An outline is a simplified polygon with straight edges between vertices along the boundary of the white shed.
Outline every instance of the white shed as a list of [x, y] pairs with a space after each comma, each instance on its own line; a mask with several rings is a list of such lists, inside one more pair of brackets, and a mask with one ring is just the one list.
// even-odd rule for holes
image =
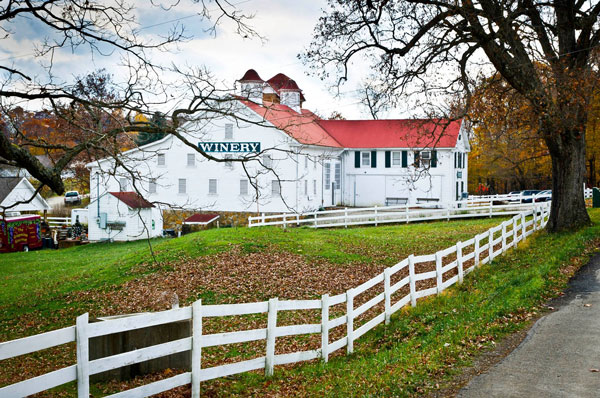
[[88, 237], [90, 241], [112, 240], [117, 241], [129, 241], [162, 236], [163, 223], [161, 210], [135, 192], [107, 192], [88, 206], [89, 215], [88, 232]]
[[5, 209], [8, 211], [26, 211], [24, 212], [37, 211], [42, 212], [52, 209], [41, 195], [34, 193], [37, 191], [30, 182], [24, 177], [0, 177], [0, 210]]

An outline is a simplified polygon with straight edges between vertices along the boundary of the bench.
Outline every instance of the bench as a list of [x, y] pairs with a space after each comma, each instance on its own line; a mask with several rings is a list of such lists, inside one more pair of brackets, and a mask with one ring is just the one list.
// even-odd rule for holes
[[389, 197], [391, 198], [386, 198], [386, 206], [397, 205], [403, 205], [407, 204], [408, 200], [408, 198], [399, 198]]
[[417, 203], [426, 203], [439, 202], [440, 199], [438, 198], [417, 198]]

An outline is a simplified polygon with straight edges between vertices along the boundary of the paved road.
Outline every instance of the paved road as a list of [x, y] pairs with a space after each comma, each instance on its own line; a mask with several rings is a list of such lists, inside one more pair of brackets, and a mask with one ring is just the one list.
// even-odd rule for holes
[[600, 398], [600, 372], [591, 372], [590, 369], [600, 369], [600, 255], [595, 255], [589, 264], [582, 268], [571, 282], [567, 293], [555, 305], [557, 310], [538, 320], [525, 339], [514, 351], [487, 372], [474, 378], [457, 396], [461, 398], [525, 397], [530, 398], [541, 397]]

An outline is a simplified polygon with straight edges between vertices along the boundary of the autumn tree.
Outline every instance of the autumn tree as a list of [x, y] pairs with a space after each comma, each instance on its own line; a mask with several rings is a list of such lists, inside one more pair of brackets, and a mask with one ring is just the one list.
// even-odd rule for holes
[[550, 187], [551, 163], [548, 150], [538, 132], [536, 117], [527, 100], [497, 74], [482, 81], [472, 93], [468, 117], [473, 126], [472, 147], [469, 162], [470, 191], [475, 192], [479, 183], [483, 183], [496, 191], [537, 189]]
[[593, 51], [600, 43], [599, 23], [600, 3], [569, 0], [448, 1], [414, 0], [394, 2], [387, 0], [328, 0], [329, 7], [316, 28], [313, 42], [305, 54], [306, 63], [326, 75], [334, 68], [342, 80], [348, 77], [349, 68], [357, 56], [366, 56], [379, 79], [381, 90], [391, 94], [418, 93], [422, 96], [461, 91], [467, 94], [473, 89], [476, 75], [492, 67], [515, 90], [525, 98], [537, 116], [538, 134], [547, 147], [552, 162], [553, 198], [548, 230], [553, 231], [577, 228], [590, 222], [582, 192], [585, 175], [585, 140], [590, 98], [596, 86], [591, 72], [596, 66]]

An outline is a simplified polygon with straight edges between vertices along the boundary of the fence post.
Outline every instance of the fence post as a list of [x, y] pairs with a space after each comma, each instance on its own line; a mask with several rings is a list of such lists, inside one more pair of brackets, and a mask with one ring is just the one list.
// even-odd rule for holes
[[409, 270], [409, 278], [410, 296], [411, 304], [414, 308], [416, 305], [416, 283], [415, 278], [414, 259], [414, 255], [412, 254], [408, 256]]
[[521, 218], [522, 236], [522, 240], [525, 240], [526, 238], [526, 221], [525, 214], [523, 211], [521, 214]]
[[284, 215], [283, 218], [283, 228], [286, 229], [287, 227], [287, 215]]
[[493, 208], [493, 200], [490, 200], [489, 214], [489, 218], [492, 218]]
[[297, 212], [296, 217], [296, 226], [299, 226], [300, 224], [299, 215]]
[[317, 215], [318, 214], [314, 213], [314, 225], [316, 228], [317, 224]]
[[537, 206], [534, 205], [533, 208], [533, 231], [536, 231], [537, 229]]
[[475, 267], [478, 267], [480, 264], [479, 254], [481, 253], [479, 251], [480, 247], [480, 238], [479, 240], [480, 235], [478, 233], [474, 238], [474, 261]]
[[348, 207], [344, 208], [344, 225], [346, 229], [348, 226], [348, 213], [347, 208]]
[[353, 344], [354, 338], [353, 336], [354, 328], [353, 324], [354, 316], [353, 314], [354, 306], [353, 302], [354, 294], [353, 288], [351, 288], [346, 292], [347, 298], [346, 296], [347, 306], [347, 353], [352, 355], [353, 351]]
[[384, 297], [385, 305], [385, 324], [389, 324], [391, 315], [391, 282], [390, 269], [385, 267], [384, 272]]
[[407, 199], [406, 208], [406, 222], [408, 225], [409, 221], [409, 208], [408, 201]]
[[377, 206], [375, 206], [374, 209], [375, 222], [375, 226], [378, 226], [378, 217]]
[[262, 218], [262, 223], [264, 227], [265, 221], [265, 213], [263, 213], [261, 214]]
[[77, 368], [76, 366], [77, 374], [77, 385], [78, 397], [83, 398], [89, 398], [89, 341], [87, 332], [89, 315], [85, 313], [76, 318], [76, 346]]
[[324, 362], [327, 363], [328, 361], [329, 329], [329, 294], [322, 295], [321, 304], [321, 355]]
[[490, 228], [490, 229], [488, 232], [488, 241], [489, 239], [488, 246], [488, 250], [489, 262], [490, 264], [493, 258], [494, 247], [493, 242], [494, 238], [493, 237], [494, 233], [492, 228]]
[[267, 332], [266, 347], [265, 368], [265, 372], [266, 376], [272, 376], [274, 369], [275, 343], [276, 332], [277, 314], [277, 308], [278, 298], [271, 298], [268, 303], [268, 317]]
[[517, 223], [517, 218], [516, 216], [512, 218], [513, 224], [513, 247], [516, 247], [518, 242]]
[[442, 287], [443, 282], [442, 265], [442, 257], [439, 251], [435, 253], [436, 269], [436, 283], [437, 295], [441, 294], [443, 290], [443, 285]]
[[191, 372], [191, 380], [192, 398], [200, 398], [200, 384], [201, 362], [201, 347], [202, 325], [202, 305], [201, 300], [197, 300], [192, 305], [192, 331]]
[[506, 250], [507, 237], [506, 230], [506, 224], [504, 221], [502, 224], [502, 252], [503, 254]]
[[456, 261], [457, 261], [458, 277], [458, 283], [461, 284], [463, 283], [464, 275], [462, 253], [462, 242], [458, 241], [456, 245], [457, 256]]

